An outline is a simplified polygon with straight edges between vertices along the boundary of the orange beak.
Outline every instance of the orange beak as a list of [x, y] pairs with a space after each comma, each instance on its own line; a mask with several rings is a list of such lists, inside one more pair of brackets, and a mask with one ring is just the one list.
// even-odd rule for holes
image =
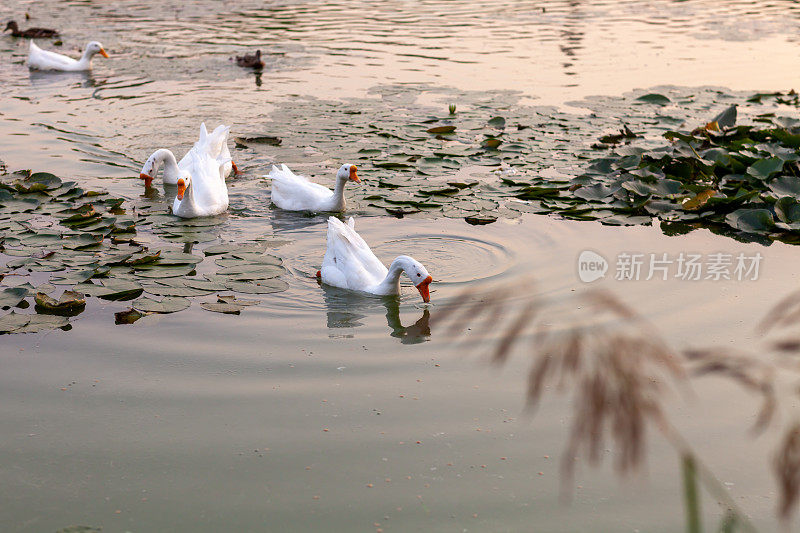
[[237, 176], [241, 174], [236, 164], [232, 161], [231, 161], [233, 173], [234, 173], [234, 176]]
[[182, 178], [178, 180], [177, 185], [178, 190], [177, 194], [177, 198], [178, 200], [182, 200], [186, 189], [186, 185], [185, 181]]
[[107, 52], [103, 49], [101, 48], [99, 52], [99, 54], [106, 58], [110, 57], [109, 56]]
[[429, 284], [433, 281], [431, 276], [429, 275], [426, 279], [417, 285], [416, 286], [421, 295], [424, 302], [429, 304], [430, 300]]
[[154, 178], [146, 174], [142, 173], [140, 173], [139, 178], [144, 180], [146, 188], [150, 188], [153, 180]]
[[360, 180], [357, 175], [356, 170], [357, 172], [357, 168], [355, 165], [351, 165], [349, 172], [349, 179], [358, 183], [361, 183]]

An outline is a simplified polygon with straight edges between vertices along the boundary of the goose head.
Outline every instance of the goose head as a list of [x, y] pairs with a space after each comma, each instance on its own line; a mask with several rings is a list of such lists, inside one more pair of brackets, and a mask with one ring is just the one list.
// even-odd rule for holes
[[350, 180], [361, 183], [357, 175], [357, 166], [350, 164], [345, 164], [340, 167], [337, 173], [337, 180], [343, 182]]
[[424, 266], [416, 260], [408, 256], [399, 256], [397, 259], [403, 270], [418, 290], [424, 302], [429, 304], [430, 298], [429, 286], [433, 279]]
[[176, 195], [177, 200], [182, 201], [185, 193], [188, 188], [191, 187], [191, 179], [187, 174], [178, 179], [177, 184], [177, 197]]
[[144, 164], [139, 174], [139, 178], [144, 180], [145, 187], [150, 188], [154, 179], [157, 175], [162, 159], [158, 157], [156, 152], [149, 157]]
[[91, 57], [98, 53], [105, 58], [109, 57], [108, 53], [104, 49], [102, 44], [96, 41], [92, 41], [87, 44], [84, 52], [84, 56]]
[[19, 32], [19, 28], [17, 22], [13, 20], [12, 20], [7, 23], [7, 25], [3, 31], [7, 31], [11, 29], [12, 33], [17, 33]]

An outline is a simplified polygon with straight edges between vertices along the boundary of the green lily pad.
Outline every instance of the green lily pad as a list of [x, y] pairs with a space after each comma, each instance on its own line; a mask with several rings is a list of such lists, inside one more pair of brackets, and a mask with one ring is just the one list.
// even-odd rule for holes
[[115, 324], [119, 325], [122, 324], [131, 324], [135, 322], [144, 316], [146, 316], [146, 314], [132, 308], [124, 311], [115, 313]]
[[58, 315], [63, 316], [75, 316], [84, 310], [86, 305], [85, 298], [79, 293], [72, 291], [65, 291], [57, 300], [42, 292], [36, 292], [35, 299], [36, 304], [35, 309], [37, 313]]
[[660, 105], [667, 105], [671, 103], [671, 100], [667, 97], [661, 94], [657, 93], [648, 93], [637, 98], [637, 101], [653, 104]]
[[235, 292], [247, 294], [266, 294], [280, 292], [284, 291], [288, 289], [288, 284], [282, 280], [278, 279], [268, 279], [257, 282], [245, 282], [233, 281], [225, 283], [226, 287], [230, 290]]
[[766, 209], [748, 209], [739, 209], [731, 213], [726, 216], [726, 222], [735, 228], [745, 232], [754, 233], [762, 233], [771, 230], [774, 226], [774, 220], [771, 212]]
[[783, 159], [776, 157], [760, 159], [755, 162], [747, 169], [747, 173], [755, 178], [765, 180], [782, 170], [784, 163]]
[[488, 120], [488, 123], [491, 127], [499, 129], [504, 129], [506, 125], [506, 119], [500, 116], [496, 116]]
[[200, 305], [203, 309], [214, 312], [228, 314], [234, 314], [239, 315], [244, 306], [240, 305], [225, 303], [202, 302]]
[[28, 288], [23, 287], [13, 287], [9, 288], [5, 288], [0, 294], [0, 308], [6, 309], [10, 307], [17, 307], [29, 294]]
[[145, 297], [134, 300], [131, 304], [132, 308], [141, 312], [150, 313], [161, 313], [163, 314], [181, 311], [189, 307], [191, 303], [188, 299], [180, 297], [166, 297], [159, 301]]
[[97, 284], [91, 283], [82, 283], [75, 286], [73, 290], [79, 293], [114, 301], [121, 300], [131, 300], [141, 295], [144, 289], [141, 285], [133, 281], [121, 279], [109, 279], [105, 280], [100, 280]]
[[441, 125], [443, 126], [438, 126], [427, 129], [427, 133], [436, 134], [448, 134], [453, 132], [456, 130], [456, 126], [452, 125]]

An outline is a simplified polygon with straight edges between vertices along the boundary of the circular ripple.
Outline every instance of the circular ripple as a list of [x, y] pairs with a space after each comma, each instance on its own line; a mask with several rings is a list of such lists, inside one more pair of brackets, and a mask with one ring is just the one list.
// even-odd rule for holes
[[415, 236], [413, 240], [393, 239], [376, 244], [373, 249], [377, 256], [383, 258], [388, 262], [390, 257], [399, 250], [403, 250], [403, 254], [412, 256], [424, 264], [437, 283], [458, 284], [485, 280], [501, 275], [508, 270], [512, 263], [512, 253], [501, 244], [468, 236], [455, 234], [422, 234]]

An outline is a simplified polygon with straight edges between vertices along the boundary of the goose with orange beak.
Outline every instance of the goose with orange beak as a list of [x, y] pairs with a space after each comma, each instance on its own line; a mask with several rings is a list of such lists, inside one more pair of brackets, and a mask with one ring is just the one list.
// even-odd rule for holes
[[201, 151], [190, 150], [188, 173], [177, 180], [177, 194], [173, 202], [172, 209], [173, 214], [183, 218], [190, 218], [219, 215], [228, 209], [229, 200], [226, 183], [220, 177], [220, 161]]
[[327, 249], [318, 275], [323, 283], [340, 288], [360, 291], [376, 295], [400, 295], [400, 279], [402, 272], [407, 275], [419, 292], [424, 302], [430, 302], [430, 285], [433, 279], [424, 266], [412, 257], [404, 255], [397, 256], [388, 268], [377, 258], [363, 239], [355, 230], [353, 217], [349, 218], [346, 224], [334, 217], [328, 217]]
[[[190, 164], [189, 151], [179, 162], [171, 150], [162, 148], [155, 151], [147, 158], [140, 171], [139, 178], [143, 180], [146, 188], [150, 188], [157, 175], [163, 164], [162, 182], [166, 185], [177, 185], [179, 178], [187, 176]], [[227, 143], [230, 127], [223, 125], [218, 126], [209, 134], [204, 123], [201, 123], [199, 140], [195, 144], [190, 151], [200, 151], [218, 160], [220, 169], [220, 178], [224, 181], [233, 170], [236, 175], [240, 172], [231, 160], [231, 155]]]
[[29, 54], [27, 62], [28, 67], [32, 70], [51, 71], [62, 71], [71, 72], [92, 70], [91, 61], [94, 55], [99, 54], [106, 58], [110, 57], [98, 41], [92, 41], [87, 44], [81, 58], [77, 60], [67, 56], [53, 52], [41, 49], [31, 39]]
[[345, 185], [350, 181], [361, 184], [355, 165], [349, 164], [342, 165], [337, 172], [335, 186], [333, 191], [321, 185], [311, 182], [306, 177], [295, 174], [284, 164], [280, 169], [274, 165], [268, 177], [272, 180], [271, 198], [272, 202], [281, 209], [294, 211], [329, 212], [340, 212], [345, 210], [346, 204], [344, 193]]

